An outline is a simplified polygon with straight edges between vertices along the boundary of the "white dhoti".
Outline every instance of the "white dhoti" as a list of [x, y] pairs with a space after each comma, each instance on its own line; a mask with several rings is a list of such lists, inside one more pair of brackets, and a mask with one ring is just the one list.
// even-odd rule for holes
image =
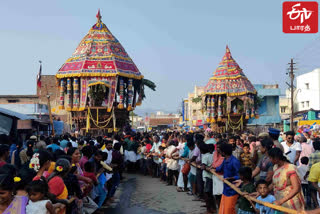
[[128, 156], [128, 159], [127, 160], [131, 162], [136, 162], [137, 160], [137, 156], [135, 152], [133, 151], [129, 151], [127, 152]]
[[124, 161], [125, 163], [128, 159], [128, 151], [126, 150], [124, 150]]
[[223, 191], [223, 181], [220, 180], [217, 176], [213, 175], [212, 174], [213, 188], [213, 195], [221, 195]]
[[[180, 165], [179, 175], [178, 179], [177, 186], [181, 188], [184, 188], [183, 174], [181, 170], [182, 170], [183, 166], [184, 165]], [[191, 186], [189, 180], [187, 186], [189, 189]]]

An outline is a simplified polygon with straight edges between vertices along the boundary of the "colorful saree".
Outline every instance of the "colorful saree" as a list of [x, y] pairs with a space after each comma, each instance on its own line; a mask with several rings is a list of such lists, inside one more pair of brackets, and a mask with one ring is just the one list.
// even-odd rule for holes
[[28, 201], [28, 197], [26, 196], [15, 196], [13, 200], [6, 210], [2, 213], [5, 214], [26, 214], [26, 208]]
[[[274, 173], [273, 177], [274, 193], [275, 198], [278, 200], [285, 197], [291, 190], [293, 188], [290, 179], [291, 176], [297, 176], [300, 182], [296, 167], [292, 164], [284, 164], [284, 165], [280, 167], [274, 166]], [[292, 198], [283, 204], [282, 205], [282, 206], [296, 210], [304, 209], [305, 204], [303, 195], [302, 190]]]

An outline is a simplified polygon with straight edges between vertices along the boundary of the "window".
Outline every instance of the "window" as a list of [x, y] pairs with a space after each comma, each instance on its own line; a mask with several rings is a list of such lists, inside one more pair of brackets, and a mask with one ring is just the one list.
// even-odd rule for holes
[[18, 100], [7, 100], [9, 104], [10, 103], [16, 103], [20, 101]]
[[301, 102], [301, 107], [304, 108], [305, 107], [304, 102]]
[[306, 107], [309, 108], [309, 101], [306, 101]]
[[280, 107], [280, 109], [281, 113], [285, 113], [286, 111], [286, 106], [284, 106]]
[[308, 91], [309, 87], [309, 83], [305, 83], [306, 88]]

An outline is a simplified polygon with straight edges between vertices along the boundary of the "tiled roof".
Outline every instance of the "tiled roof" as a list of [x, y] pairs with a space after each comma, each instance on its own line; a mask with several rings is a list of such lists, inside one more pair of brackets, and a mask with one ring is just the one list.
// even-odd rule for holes
[[149, 125], [152, 126], [165, 125], [178, 124], [179, 120], [179, 118], [150, 118]]

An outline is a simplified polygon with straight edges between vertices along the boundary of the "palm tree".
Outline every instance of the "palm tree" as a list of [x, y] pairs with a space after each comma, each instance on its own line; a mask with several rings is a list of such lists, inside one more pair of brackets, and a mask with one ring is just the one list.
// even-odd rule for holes
[[156, 87], [155, 83], [150, 80], [146, 79], [142, 79], [142, 87], [143, 99], [146, 98], [144, 90], [144, 86], [146, 86], [151, 89], [151, 90], [156, 91]]

